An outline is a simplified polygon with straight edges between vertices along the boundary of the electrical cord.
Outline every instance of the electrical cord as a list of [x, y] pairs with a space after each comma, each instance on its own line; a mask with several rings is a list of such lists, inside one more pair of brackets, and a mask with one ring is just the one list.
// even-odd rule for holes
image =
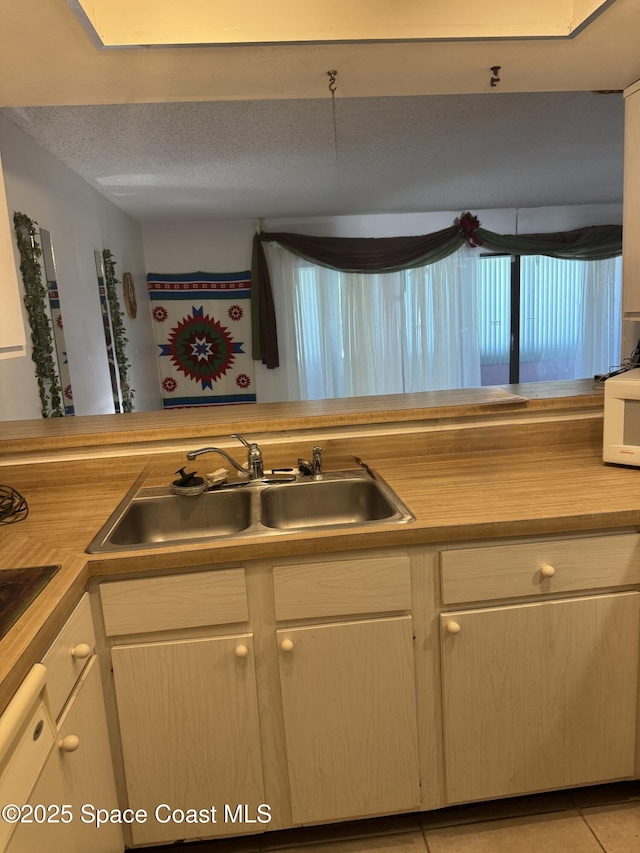
[[6, 485], [0, 485], [0, 524], [8, 524], [20, 521], [27, 517], [29, 511], [26, 499], [21, 494], [11, 487]]

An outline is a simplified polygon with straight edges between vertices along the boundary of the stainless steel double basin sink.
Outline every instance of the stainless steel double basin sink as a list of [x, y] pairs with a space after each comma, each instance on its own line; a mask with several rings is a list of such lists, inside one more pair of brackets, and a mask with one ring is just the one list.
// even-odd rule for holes
[[366, 527], [383, 523], [408, 523], [416, 518], [378, 474], [373, 476], [361, 470], [324, 473], [316, 477], [301, 477], [289, 482], [266, 479], [233, 483], [207, 491], [197, 496], [176, 495], [164, 487], [144, 487], [124, 499], [87, 548], [88, 553], [151, 548], [253, 536], [267, 537], [287, 533], [359, 526]]

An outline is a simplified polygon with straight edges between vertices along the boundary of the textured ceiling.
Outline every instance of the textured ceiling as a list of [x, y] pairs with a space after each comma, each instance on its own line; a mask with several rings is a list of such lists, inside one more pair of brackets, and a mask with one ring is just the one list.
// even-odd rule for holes
[[[640, 0], [608, 0], [602, 13], [581, 31], [566, 39], [497, 39], [426, 42], [101, 49], [73, 12], [77, 0], [0, 0], [0, 105], [6, 115], [108, 197], [139, 220], [187, 218], [256, 218], [545, 206], [590, 203], [619, 203], [622, 198], [624, 101], [621, 95], [593, 95], [589, 90], [624, 89], [640, 78]], [[336, 103], [337, 157], [327, 70], [338, 70]], [[493, 65], [501, 66], [499, 86], [489, 85]], [[511, 17], [517, 5], [502, 4]]]
[[1, 111], [110, 199], [140, 221], [182, 218], [256, 218], [524, 207], [622, 202], [624, 107], [622, 95], [595, 95], [589, 92], [505, 93], [497, 91], [484, 94], [336, 99], [337, 157], [330, 96], [319, 99], [18, 108]]

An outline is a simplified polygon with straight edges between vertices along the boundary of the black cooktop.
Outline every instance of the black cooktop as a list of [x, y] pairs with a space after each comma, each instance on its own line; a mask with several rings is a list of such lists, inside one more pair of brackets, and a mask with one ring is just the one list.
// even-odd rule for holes
[[26, 610], [60, 568], [59, 564], [47, 566], [0, 570], [0, 640], [18, 619]]

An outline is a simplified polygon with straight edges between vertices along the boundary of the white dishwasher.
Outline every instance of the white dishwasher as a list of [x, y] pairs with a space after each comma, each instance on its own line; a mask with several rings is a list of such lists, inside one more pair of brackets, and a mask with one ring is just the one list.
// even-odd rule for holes
[[69, 815], [63, 810], [64, 786], [56, 740], [56, 730], [43, 695], [46, 679], [46, 667], [35, 663], [0, 718], [0, 853], [67, 853], [74, 850], [74, 840]]

